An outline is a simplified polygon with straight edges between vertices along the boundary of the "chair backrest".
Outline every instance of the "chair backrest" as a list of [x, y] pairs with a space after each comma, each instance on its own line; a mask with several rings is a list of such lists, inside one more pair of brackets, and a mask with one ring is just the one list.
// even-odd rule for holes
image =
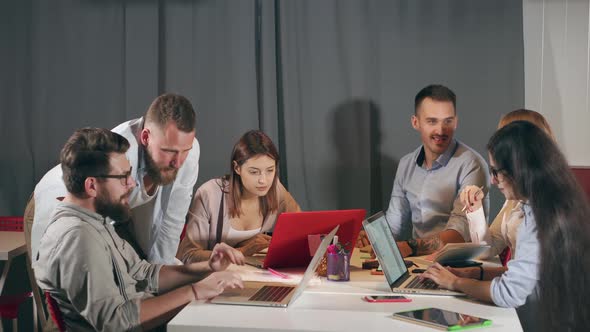
[[590, 167], [571, 167], [571, 169], [578, 180], [580, 185], [586, 193], [589, 200], [590, 200]]
[[5, 231], [22, 232], [24, 231], [23, 226], [23, 217], [15, 216], [0, 216], [0, 231]]
[[21, 303], [32, 296], [32, 292], [28, 292], [19, 294], [11, 295], [0, 295], [0, 318], [15, 319], [18, 317], [18, 310]]
[[32, 193], [25, 208], [23, 215], [23, 225], [25, 236], [25, 240], [27, 247], [27, 251], [30, 259], [32, 254], [31, 244], [32, 228], [34, 218], [35, 202]]
[[46, 301], [43, 301], [42, 296], [43, 292], [36, 283], [34, 272], [31, 265], [32, 258], [31, 255], [31, 239], [32, 227], [34, 216], [34, 198], [32, 193], [23, 214], [23, 225], [25, 240], [27, 247], [27, 255], [26, 264], [28, 273], [31, 279], [31, 284], [37, 315], [37, 319], [43, 329], [43, 330], [54, 331], [58, 328], [52, 320], [48, 320], [47, 317], [49, 314], [49, 309], [46, 304]]
[[65, 321], [64, 320], [61, 312], [57, 303], [53, 297], [51, 297], [50, 293], [46, 292], [45, 291], [45, 295], [47, 302], [49, 311], [53, 321], [56, 325], [58, 328], [60, 332], [62, 332], [66, 331]]

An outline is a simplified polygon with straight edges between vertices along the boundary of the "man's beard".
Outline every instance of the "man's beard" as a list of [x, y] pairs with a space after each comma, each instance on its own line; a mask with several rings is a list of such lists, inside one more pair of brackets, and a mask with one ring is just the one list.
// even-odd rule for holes
[[116, 221], [121, 223], [126, 222], [130, 219], [131, 211], [129, 206], [120, 201], [131, 194], [131, 190], [119, 197], [118, 202], [112, 202], [110, 198], [107, 190], [100, 190], [95, 199], [94, 205], [96, 212], [104, 217], [108, 217]]
[[[146, 148], [144, 153], [145, 158], [146, 168], [147, 175], [151, 178], [152, 182], [157, 185], [166, 185], [172, 183], [176, 178], [179, 169], [177, 169], [170, 167], [161, 168], [157, 166], [155, 162]], [[168, 171], [164, 175], [162, 171]], [[172, 170], [174, 172], [168, 172]]]

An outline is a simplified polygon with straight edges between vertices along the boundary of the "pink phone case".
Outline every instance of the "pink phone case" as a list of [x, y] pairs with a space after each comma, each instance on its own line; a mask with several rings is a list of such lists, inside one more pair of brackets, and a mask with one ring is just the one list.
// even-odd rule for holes
[[410, 302], [413, 300], [410, 298], [403, 297], [401, 298], [394, 298], [392, 297], [384, 299], [375, 299], [370, 296], [365, 296], [364, 298], [367, 302], [376, 303], [382, 302], [380, 303], [389, 302]]

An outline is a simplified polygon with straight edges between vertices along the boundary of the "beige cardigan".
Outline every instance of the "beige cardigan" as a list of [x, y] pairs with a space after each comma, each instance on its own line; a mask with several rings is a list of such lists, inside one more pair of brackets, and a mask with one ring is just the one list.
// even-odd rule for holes
[[[189, 210], [185, 236], [178, 247], [177, 258], [184, 263], [203, 261], [208, 260], [211, 252], [210, 251], [216, 243], [218, 218], [221, 201], [222, 189], [222, 182], [220, 178], [209, 180], [198, 189], [194, 197]], [[293, 212], [300, 211], [300, 207], [290, 194], [279, 181], [277, 187], [277, 191], [279, 206], [277, 211], [268, 214], [263, 222], [261, 232], [267, 232], [273, 230], [278, 215], [283, 212]], [[225, 193], [224, 201], [223, 222], [223, 226], [221, 236], [221, 242], [225, 242], [229, 230], [230, 220], [227, 201], [228, 202], [229, 194]]]

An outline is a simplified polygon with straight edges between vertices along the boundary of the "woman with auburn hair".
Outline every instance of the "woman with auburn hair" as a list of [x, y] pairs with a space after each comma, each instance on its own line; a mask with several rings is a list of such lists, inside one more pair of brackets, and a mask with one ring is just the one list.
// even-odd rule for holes
[[301, 208], [280, 182], [278, 176], [279, 156], [276, 148], [269, 137], [260, 130], [252, 130], [244, 134], [234, 146], [231, 158], [230, 173], [222, 178], [212, 179], [205, 183], [197, 190], [189, 210], [185, 238], [181, 241], [176, 257], [185, 263], [208, 260], [212, 249], [216, 243], [224, 242], [240, 251], [246, 256], [250, 256], [269, 246], [270, 236], [264, 233], [272, 230], [279, 214], [283, 212], [298, 212]]
[[[522, 211], [522, 203], [518, 200], [507, 199], [502, 208], [497, 215], [489, 228], [482, 208], [483, 193], [476, 186], [468, 186], [461, 192], [460, 197], [463, 204], [467, 207], [466, 214], [468, 220], [471, 238], [474, 243], [484, 242], [492, 246], [485, 256], [489, 257], [493, 257], [503, 252], [506, 247], [510, 248], [511, 254], [515, 252], [517, 236], [517, 231], [524, 218]], [[551, 128], [543, 116], [537, 112], [525, 109], [518, 109], [503, 115], [499, 122], [498, 129], [499, 129], [514, 121], [527, 121], [534, 124], [541, 129], [555, 141]], [[479, 276], [480, 268], [470, 268], [456, 271], [458, 273], [468, 277], [475, 277]], [[497, 269], [498, 274], [502, 273], [506, 270], [505, 266]]]
[[515, 258], [508, 263], [508, 269], [499, 276], [490, 275], [487, 268], [483, 268], [480, 280], [462, 277], [438, 264], [431, 266], [423, 275], [445, 288], [461, 291], [475, 298], [504, 307], [515, 307], [525, 331], [584, 331], [590, 326], [590, 283], [586, 282], [590, 271], [590, 210], [583, 192], [554, 140], [538, 127], [528, 121], [515, 121], [498, 130], [488, 142], [489, 160], [493, 181], [508, 200], [521, 201], [524, 218], [518, 229], [517, 236]]
[[555, 137], [549, 124], [545, 118], [539, 113], [535, 111], [526, 109], [517, 109], [506, 114], [502, 116], [500, 120], [498, 125], [498, 129], [499, 129], [512, 122], [517, 121], [527, 121], [533, 123], [544, 131], [555, 141]]

